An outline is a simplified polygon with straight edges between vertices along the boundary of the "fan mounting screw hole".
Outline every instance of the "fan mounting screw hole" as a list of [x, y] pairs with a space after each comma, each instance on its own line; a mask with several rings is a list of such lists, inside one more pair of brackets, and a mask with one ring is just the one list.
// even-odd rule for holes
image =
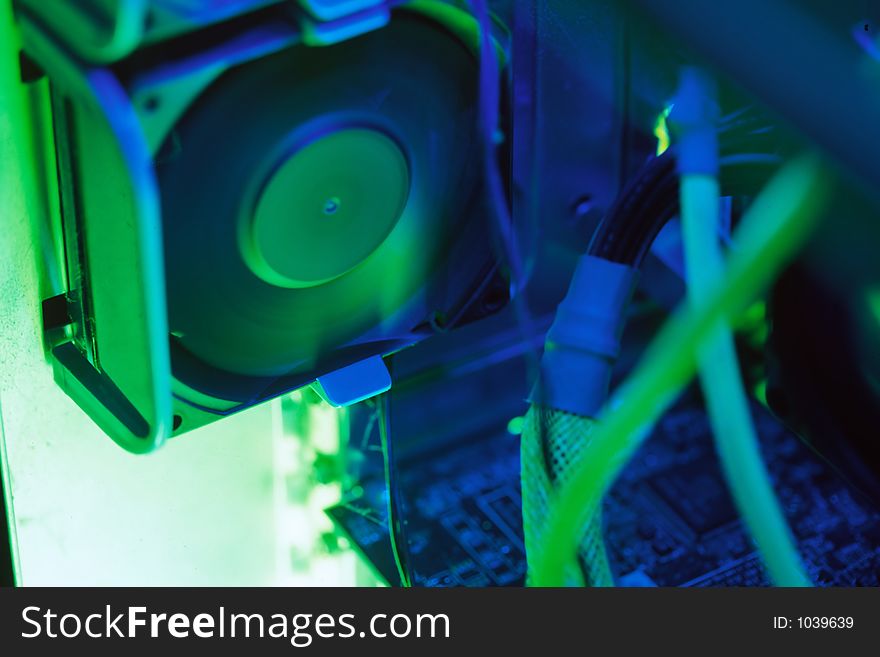
[[572, 205], [572, 211], [575, 218], [580, 219], [588, 215], [594, 207], [592, 195], [588, 194], [584, 194], [576, 199]]

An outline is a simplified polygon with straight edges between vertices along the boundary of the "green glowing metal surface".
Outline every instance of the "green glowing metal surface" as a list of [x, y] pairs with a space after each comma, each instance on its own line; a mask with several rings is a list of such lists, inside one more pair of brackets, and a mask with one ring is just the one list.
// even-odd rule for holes
[[[45, 81], [26, 88], [19, 84], [18, 45], [9, 0], [0, 0], [0, 210], [4, 227], [0, 245], [0, 455], [18, 561], [17, 582], [27, 585], [194, 585], [351, 584], [353, 576], [329, 556], [315, 556], [312, 545], [330, 527], [320, 510], [339, 499], [338, 484], [314, 487], [308, 464], [316, 449], [329, 453], [340, 446], [336, 411], [315, 407], [303, 412], [311, 417], [307, 432], [285, 430], [280, 403], [262, 405], [171, 441], [159, 452], [137, 458], [115, 446], [55, 383], [43, 343], [39, 300], [64, 291], [57, 236], [58, 212], [54, 152]], [[379, 132], [341, 134], [346, 144], [322, 143], [314, 158], [344, 157], [343, 168], [352, 170], [353, 182], [333, 185], [304, 200], [310, 220], [358, 226], [359, 216], [381, 214], [380, 228], [370, 228], [363, 243], [383, 242], [381, 224], [396, 225], [395, 206], [407, 200], [411, 181], [406, 161], [393, 142]], [[396, 308], [409, 280], [419, 280], [428, 265], [411, 257], [421, 235], [405, 227], [403, 237], [389, 250], [387, 267], [400, 276], [370, 279], [383, 283], [377, 302], [365, 311], [377, 316]], [[314, 253], [311, 268], [300, 272], [296, 258], [277, 256], [264, 244], [254, 266], [280, 273], [285, 285], [307, 283], [346, 269], [356, 258], [325, 263]], [[442, 3], [417, 2], [412, 7], [445, 22], [466, 44], [478, 43], [474, 21], [463, 11]], [[391, 178], [384, 196], [358, 201], [357, 168], [370, 167]], [[108, 50], [126, 49], [124, 27], [142, 24], [125, 22], [115, 34]], [[307, 483], [304, 497], [293, 499], [289, 485], [292, 473]], [[257, 212], [268, 211], [270, 236], [286, 226], [272, 226], [272, 189], [266, 188], [268, 205]], [[408, 198], [414, 213], [422, 212], [428, 198]], [[330, 299], [340, 302], [352, 295], [345, 289]], [[132, 9], [145, 3], [128, 1]]]
[[[59, 255], [51, 237], [58, 217], [52, 176], [40, 175], [54, 167], [47, 114], [46, 85], [42, 82], [25, 89], [18, 81], [18, 39], [12, 27], [10, 2], [0, 0], [0, 213], [3, 225], [0, 247], [0, 451], [18, 565], [17, 583], [27, 585], [270, 585], [280, 583], [276, 549], [279, 533], [274, 495], [273, 424], [272, 407], [266, 404], [171, 442], [160, 452], [139, 458], [111, 442], [56, 384], [43, 346], [39, 300], [60, 292]], [[289, 570], [290, 555], [285, 553], [283, 564]]]

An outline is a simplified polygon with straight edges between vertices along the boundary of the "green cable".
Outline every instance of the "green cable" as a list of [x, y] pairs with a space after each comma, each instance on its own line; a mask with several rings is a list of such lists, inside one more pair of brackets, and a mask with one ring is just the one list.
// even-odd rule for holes
[[[780, 586], [809, 586], [810, 582], [769, 479], [762, 457], [740, 373], [732, 331], [727, 321], [719, 320], [711, 330], [698, 350], [699, 373], [716, 444], [727, 482], [742, 516], [759, 549], [772, 580]], [[714, 287], [724, 276], [724, 260], [717, 234], [720, 203], [718, 179], [701, 173], [681, 176], [681, 215], [689, 302], [696, 308], [707, 302]]]
[[755, 199], [736, 233], [737, 250], [733, 253], [725, 278], [709, 285], [708, 303], [696, 308], [683, 307], [669, 320], [649, 347], [639, 366], [608, 404], [600, 420], [589, 459], [584, 460], [558, 493], [550, 512], [540, 548], [532, 558], [530, 583], [537, 586], [563, 586], [565, 566], [573, 558], [585, 521], [596, 509], [604, 493], [646, 436], [652, 425], [694, 374], [697, 347], [721, 320], [737, 314], [771, 281], [782, 266], [795, 254], [811, 233], [827, 196], [829, 176], [816, 157], [804, 155], [784, 167]]
[[377, 400], [378, 420], [381, 448], [383, 456], [383, 469], [386, 488], [386, 513], [388, 528], [388, 533], [393, 559], [402, 587], [409, 587], [413, 585], [406, 542], [402, 529], [403, 520], [399, 516], [403, 506], [400, 504], [399, 489], [396, 479], [396, 467], [394, 456], [393, 447], [390, 441], [388, 426], [390, 422], [390, 392], [386, 392]]

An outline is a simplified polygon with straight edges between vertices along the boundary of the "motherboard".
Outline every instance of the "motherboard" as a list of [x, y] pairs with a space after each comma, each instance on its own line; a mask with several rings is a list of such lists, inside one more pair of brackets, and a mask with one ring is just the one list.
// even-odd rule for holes
[[[696, 392], [688, 394], [664, 416], [604, 500], [605, 539], [616, 581], [621, 586], [753, 586], [770, 585], [765, 570], [726, 487], [713, 444], [708, 419]], [[515, 586], [524, 584], [526, 565], [521, 516], [519, 441], [514, 429], [399, 464], [399, 481], [414, 584], [421, 586]], [[865, 496], [757, 403], [752, 410], [773, 484], [813, 581], [822, 586], [877, 586], [880, 572], [880, 512]], [[338, 527], [381, 577], [394, 584], [399, 582], [388, 538], [384, 479], [375, 476], [354, 487], [348, 499], [327, 511]]]

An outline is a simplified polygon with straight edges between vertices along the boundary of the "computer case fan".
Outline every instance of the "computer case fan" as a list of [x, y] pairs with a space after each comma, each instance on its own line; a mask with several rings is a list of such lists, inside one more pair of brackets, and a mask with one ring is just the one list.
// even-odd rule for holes
[[[246, 7], [251, 11], [213, 19], [207, 10], [186, 30], [163, 39], [147, 31], [122, 57], [94, 57], [94, 48], [63, 36], [34, 10], [37, 3], [21, 2], [19, 15], [27, 53], [51, 82], [66, 265], [66, 292], [43, 302], [44, 324], [58, 383], [120, 446], [137, 453], [156, 449], [164, 440], [312, 382], [330, 402], [343, 406], [387, 389], [391, 381], [382, 357], [429, 336], [478, 319], [505, 305], [510, 289], [496, 252], [489, 205], [482, 191], [477, 109], [479, 92], [478, 27], [470, 15], [451, 4], [420, 0], [392, 10], [386, 3], [344, 3], [353, 13], [330, 11], [332, 2], [160, 2], [145, 3], [146, 16], [186, 6]], [[501, 148], [501, 171], [507, 171], [506, 148]], [[502, 106], [501, 126], [509, 130], [509, 120]]]

